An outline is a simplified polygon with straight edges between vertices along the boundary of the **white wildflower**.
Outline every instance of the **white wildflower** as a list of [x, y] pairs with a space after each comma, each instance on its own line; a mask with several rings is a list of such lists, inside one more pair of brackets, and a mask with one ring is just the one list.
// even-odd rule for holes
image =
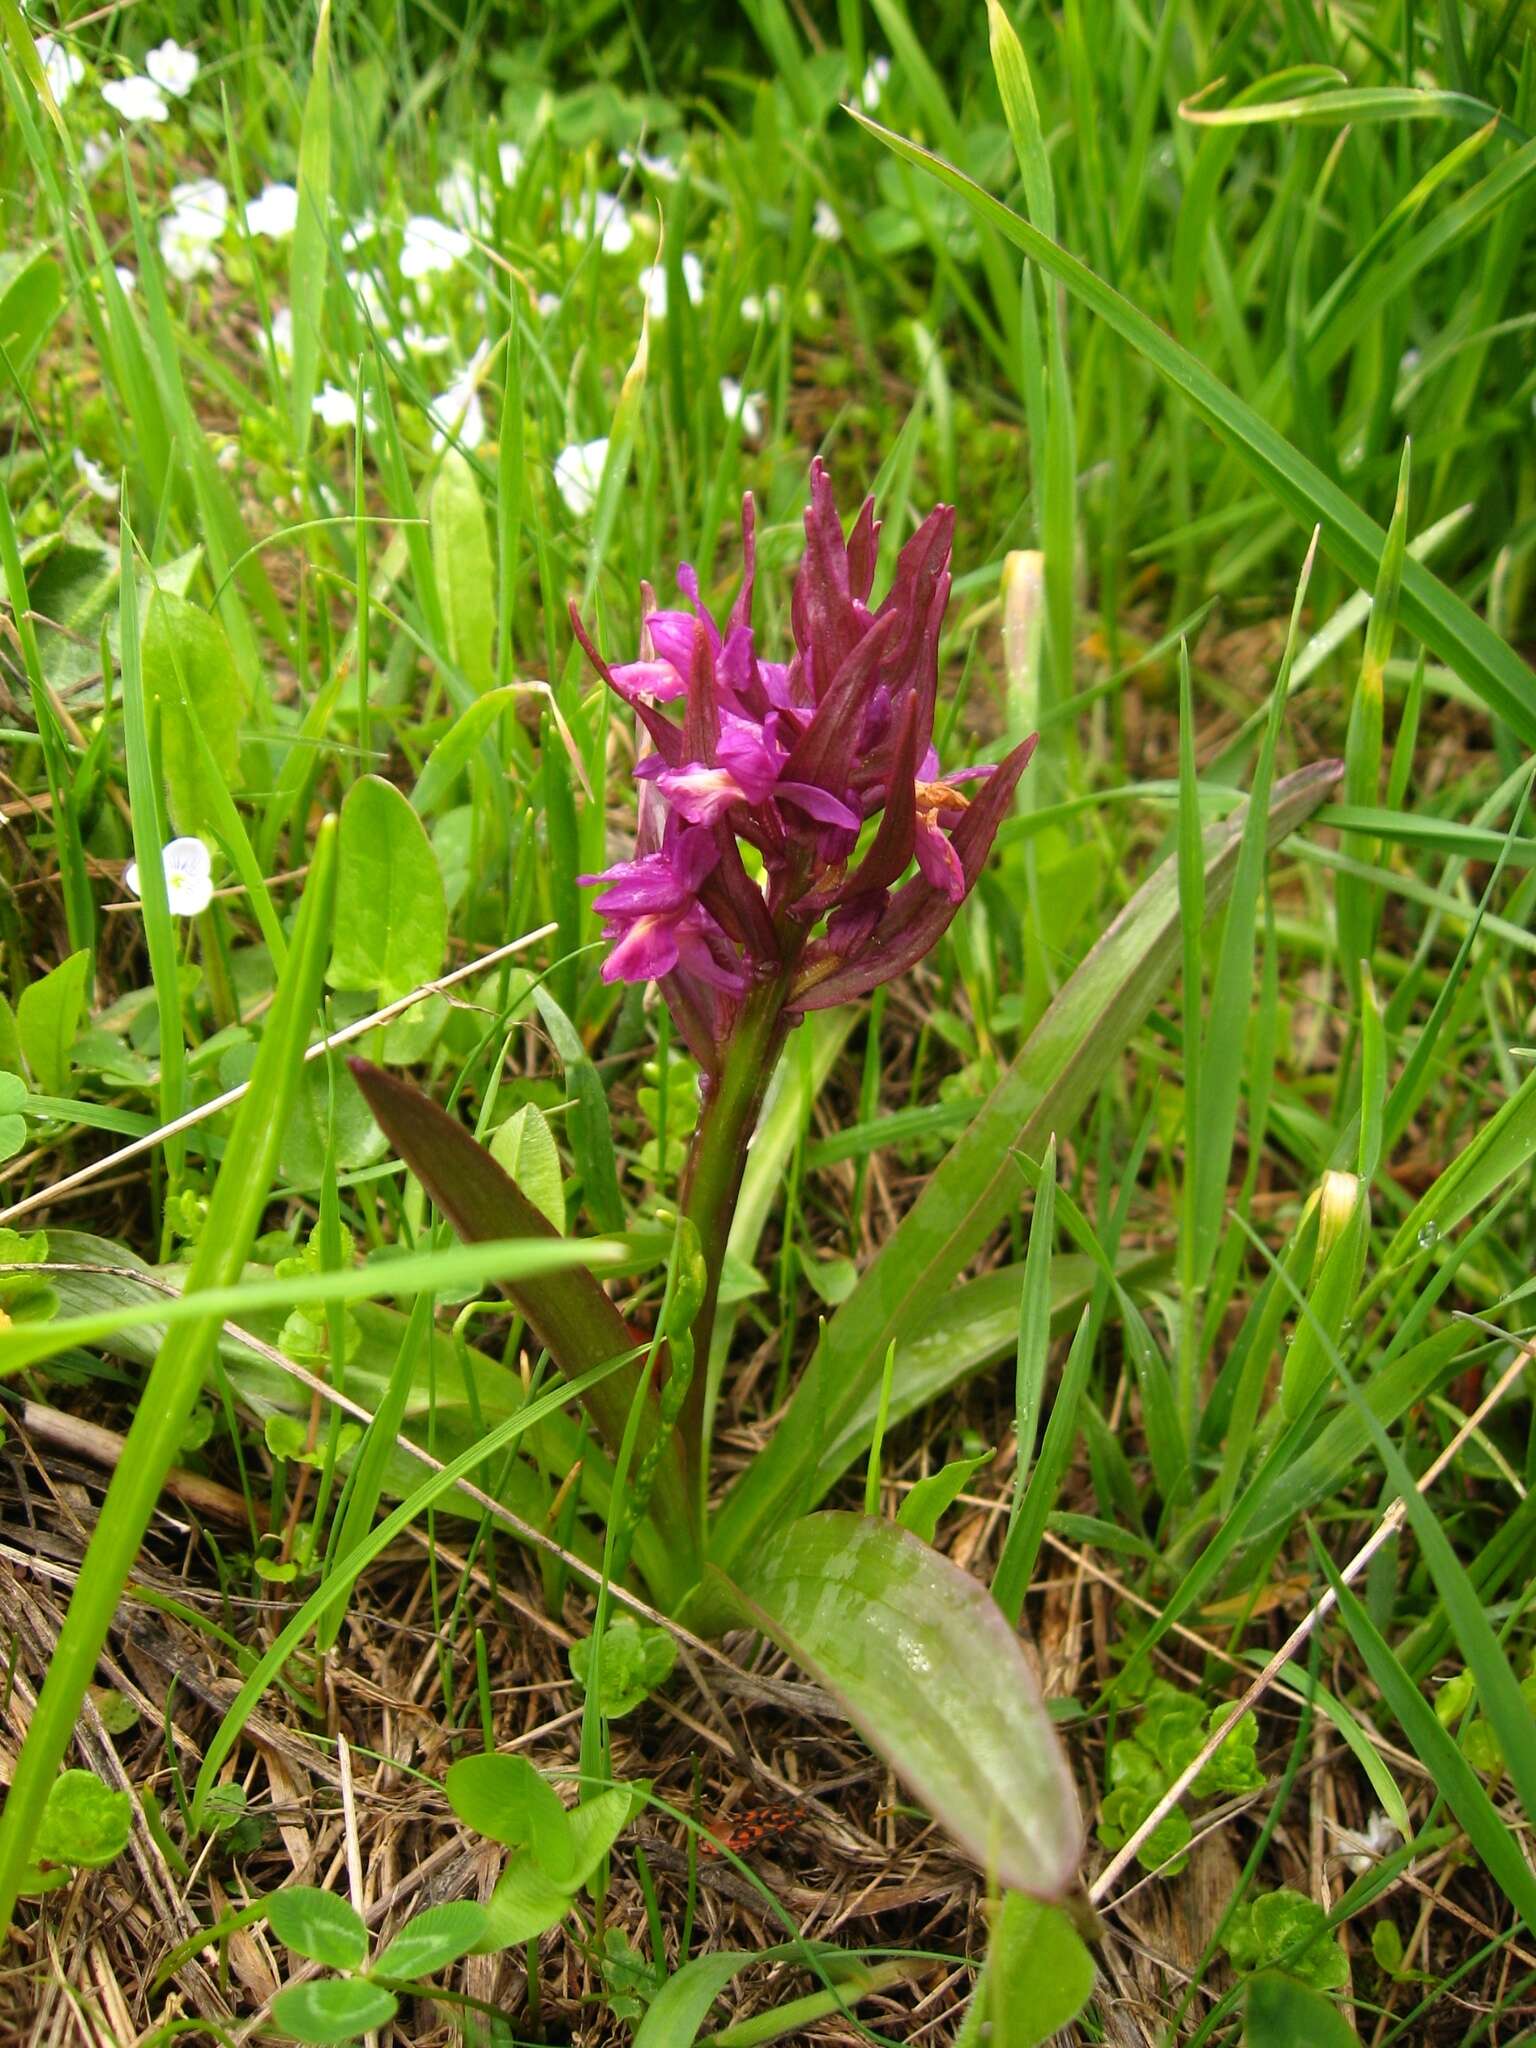
[[738, 421], [744, 438], [759, 441], [763, 436], [765, 423], [764, 417], [765, 395], [760, 392], [745, 393], [739, 382], [729, 377], [722, 377], [719, 382], [720, 397], [726, 416], [733, 421]]
[[567, 446], [556, 459], [554, 473], [556, 485], [570, 512], [577, 518], [585, 517], [593, 509], [609, 447], [607, 436], [583, 443]]
[[406, 220], [399, 267], [402, 276], [410, 280], [451, 272], [470, 251], [471, 245], [468, 237], [461, 231], [434, 217], [419, 215]]
[[435, 357], [446, 353], [452, 345], [450, 337], [446, 335], [429, 333], [417, 324], [409, 324], [402, 329], [398, 339], [398, 347], [402, 352], [418, 356]]
[[124, 122], [133, 123], [144, 121], [159, 123], [169, 119], [169, 106], [158, 85], [151, 78], [135, 75], [125, 79], [105, 82], [101, 88], [102, 97]]
[[116, 505], [119, 495], [118, 485], [109, 478], [103, 469], [85, 455], [81, 449], [73, 451], [73, 464], [77, 474], [89, 492], [104, 503]]
[[621, 148], [618, 152], [618, 162], [626, 169], [638, 167], [656, 181], [667, 184], [677, 183], [681, 175], [680, 167], [668, 158], [649, 155], [644, 152]]
[[83, 81], [85, 70], [84, 63], [75, 50], [46, 34], [35, 38], [35, 50], [55, 102], [61, 107], [75, 87]]
[[499, 144], [497, 154], [499, 172], [503, 185], [511, 187], [520, 177], [526, 161], [525, 152], [516, 142], [508, 140]]
[[137, 288], [138, 282], [137, 273], [132, 267], [125, 265], [114, 265], [114, 273], [117, 283], [125, 294], [134, 292]]
[[552, 317], [559, 311], [562, 304], [561, 295], [551, 292], [538, 295], [536, 306], [541, 317], [547, 319]]
[[379, 280], [371, 271], [347, 271], [344, 280], [366, 314], [375, 324], [386, 325], [389, 320], [388, 304]]
[[[312, 401], [312, 412], [329, 429], [336, 431], [355, 428], [359, 415], [356, 396], [353, 391], [326, 382]], [[364, 429], [372, 430], [375, 424], [371, 416], [364, 410], [361, 416]]]
[[881, 53], [872, 59], [866, 71], [858, 96], [858, 103], [864, 111], [872, 113], [878, 109], [891, 74], [891, 59]]
[[88, 180], [93, 180], [113, 155], [113, 145], [104, 135], [93, 135], [85, 140], [81, 149], [81, 168], [83, 176]]
[[575, 202], [567, 201], [563, 213], [564, 232], [580, 240], [598, 239], [604, 254], [621, 255], [630, 248], [634, 234], [633, 225], [618, 196], [606, 191], [600, 190]]
[[449, 174], [437, 185], [437, 197], [441, 211], [448, 221], [463, 229], [478, 230], [491, 210], [492, 198], [487, 181], [476, 167], [462, 162], [454, 165]]
[[469, 452], [479, 448], [486, 438], [484, 412], [471, 368], [428, 404], [427, 415], [433, 426], [433, 447], [438, 450], [453, 441]]
[[189, 93], [199, 74], [200, 61], [196, 54], [184, 48], [173, 39], [167, 38], [145, 59], [145, 68], [150, 78], [163, 92], [178, 100]]
[[[162, 862], [167, 896], [172, 915], [194, 917], [207, 909], [212, 899], [211, 858], [208, 848], [201, 840], [193, 837], [181, 837], [170, 842], [162, 849]], [[139, 868], [134, 861], [127, 866], [123, 878], [125, 886], [134, 896], [141, 896]]]
[[344, 253], [352, 253], [369, 241], [375, 238], [379, 230], [379, 223], [372, 214], [363, 214], [340, 236], [340, 246]]
[[215, 240], [223, 233], [229, 214], [229, 193], [217, 179], [204, 178], [174, 185], [171, 190], [170, 198], [173, 211], [184, 214], [194, 229], [200, 229], [208, 240]]
[[285, 306], [273, 309], [271, 316], [271, 340], [274, 353], [279, 363], [285, 366], [291, 365], [293, 357], [293, 316], [291, 308]]
[[826, 199], [817, 199], [813, 210], [812, 231], [817, 238], [829, 242], [835, 242], [841, 238], [842, 228], [836, 213]]
[[294, 234], [298, 216], [298, 195], [295, 187], [287, 183], [268, 183], [258, 196], [247, 202], [245, 216], [247, 231], [253, 235], [275, 240], [287, 239]]
[[[668, 282], [666, 268], [663, 264], [647, 265], [640, 273], [639, 281], [650, 316], [655, 322], [666, 318], [668, 309]], [[697, 255], [685, 250], [680, 261], [680, 268], [688, 300], [696, 306], [703, 298], [704, 284], [702, 264]]]
[[766, 316], [770, 321], [777, 321], [783, 312], [783, 292], [777, 284], [770, 284], [762, 296], [755, 294], [746, 294], [740, 302], [741, 319], [750, 324], [756, 324]]

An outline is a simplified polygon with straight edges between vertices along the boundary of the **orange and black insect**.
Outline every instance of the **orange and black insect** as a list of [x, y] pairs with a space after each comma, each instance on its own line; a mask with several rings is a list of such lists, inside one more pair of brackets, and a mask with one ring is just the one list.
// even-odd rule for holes
[[767, 1803], [750, 1807], [712, 1824], [700, 1838], [700, 1849], [707, 1855], [718, 1855], [722, 1849], [737, 1855], [746, 1855], [762, 1846], [764, 1842], [788, 1834], [800, 1825], [803, 1815], [795, 1806], [782, 1803]]

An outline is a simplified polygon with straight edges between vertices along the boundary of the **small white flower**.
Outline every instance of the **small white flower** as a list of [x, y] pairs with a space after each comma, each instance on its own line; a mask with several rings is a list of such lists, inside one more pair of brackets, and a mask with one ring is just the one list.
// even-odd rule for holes
[[76, 472], [90, 493], [103, 502], [116, 505], [119, 495], [118, 487], [103, 470], [80, 450], [73, 451], [73, 464]]
[[482, 445], [486, 437], [484, 413], [471, 369], [428, 404], [427, 415], [433, 426], [433, 447], [438, 450], [453, 441], [470, 452]]
[[298, 215], [298, 195], [295, 187], [287, 183], [269, 183], [258, 196], [247, 202], [245, 214], [247, 231], [251, 234], [274, 240], [288, 239], [295, 232]]
[[179, 282], [188, 283], [202, 277], [217, 275], [220, 269], [219, 259], [202, 217], [174, 211], [161, 221], [157, 239], [162, 260], [168, 273]]
[[1360, 1832], [1341, 1828], [1337, 1830], [1339, 1850], [1347, 1867], [1356, 1875], [1363, 1875], [1396, 1846], [1400, 1839], [1399, 1830], [1380, 1809], [1369, 1815], [1366, 1827]]
[[874, 112], [879, 106], [891, 74], [891, 62], [889, 57], [882, 54], [874, 56], [867, 69], [858, 96], [858, 103], [865, 112]]
[[[162, 849], [162, 863], [169, 907], [173, 915], [193, 917], [207, 909], [212, 899], [211, 855], [201, 839], [180, 836]], [[138, 864], [134, 862], [127, 866], [123, 878], [126, 888], [135, 896], [141, 896]]]
[[215, 457], [217, 467], [224, 472], [232, 472], [238, 465], [241, 453], [240, 444], [236, 438], [227, 439]]
[[352, 253], [376, 236], [379, 230], [378, 220], [370, 214], [363, 214], [340, 236], [340, 245], [344, 253]]
[[[358, 408], [355, 394], [327, 381], [312, 401], [312, 411], [329, 430], [354, 429], [358, 420]], [[364, 409], [362, 420], [364, 427], [371, 430], [375, 423]]]
[[765, 424], [764, 417], [765, 396], [762, 392], [745, 393], [737, 380], [723, 376], [718, 383], [722, 405], [727, 417], [738, 422], [743, 436], [751, 440], [761, 440]]
[[290, 307], [274, 308], [271, 315], [271, 337], [273, 349], [279, 363], [285, 366], [291, 365], [293, 357], [293, 315]]
[[403, 353], [434, 358], [445, 353], [452, 347], [450, 336], [427, 333], [419, 324], [409, 324], [403, 328], [398, 338], [398, 347]]
[[600, 190], [576, 203], [568, 201], [564, 209], [564, 225], [566, 233], [580, 240], [597, 239], [604, 253], [617, 256], [628, 251], [634, 236], [633, 225], [618, 196], [606, 191]]
[[119, 286], [125, 294], [134, 292], [137, 288], [138, 280], [136, 271], [132, 267], [125, 265], [114, 265], [114, 275]]
[[75, 86], [83, 80], [85, 68], [82, 60], [72, 48], [45, 34], [34, 39], [36, 52], [55, 102], [62, 107]]
[[669, 159], [623, 148], [618, 151], [618, 162], [626, 169], [637, 167], [659, 182], [667, 184], [677, 183], [681, 175], [680, 168]]
[[577, 518], [585, 517], [593, 509], [609, 447], [607, 436], [584, 443], [571, 445], [562, 450], [553, 467], [556, 485], [570, 512]]
[[159, 86], [150, 78], [134, 75], [122, 80], [105, 82], [101, 88], [102, 97], [124, 122], [134, 123], [142, 121], [163, 122], [169, 118], [169, 108]]
[[[655, 264], [642, 269], [639, 280], [650, 316], [655, 322], [665, 319], [668, 308], [668, 286], [665, 265]], [[680, 268], [689, 302], [697, 306], [703, 297], [704, 285], [702, 263], [696, 254], [687, 250], [681, 257]]]
[[182, 47], [173, 39], [167, 38], [145, 59], [145, 68], [151, 80], [165, 93], [177, 99], [185, 97], [196, 81], [200, 68], [200, 61], [196, 54]]
[[451, 272], [470, 251], [470, 240], [463, 232], [434, 217], [417, 215], [406, 221], [399, 267], [402, 276], [411, 280]]
[[218, 180], [202, 179], [176, 185], [171, 190], [171, 211], [160, 221], [158, 243], [167, 271], [180, 282], [218, 274], [220, 263], [214, 247], [228, 220], [229, 194]]
[[503, 184], [509, 187], [515, 184], [521, 175], [526, 159], [523, 149], [516, 142], [508, 140], [499, 144], [497, 154], [499, 171]]
[[778, 284], [771, 284], [760, 298], [757, 294], [746, 294], [739, 303], [742, 320], [755, 325], [766, 316], [769, 320], [777, 321], [783, 312], [783, 294]]
[[486, 180], [475, 166], [459, 162], [437, 186], [437, 195], [440, 208], [447, 220], [464, 229], [477, 230], [491, 209], [491, 196]]
[[817, 238], [829, 242], [841, 240], [842, 228], [836, 213], [826, 199], [817, 199], [813, 210], [812, 231]]
[[378, 279], [371, 271], [350, 271], [345, 273], [345, 281], [368, 317], [376, 324], [387, 325], [389, 320], [387, 301]]
[[113, 146], [105, 136], [88, 137], [81, 148], [81, 167], [83, 175], [87, 180], [93, 180], [113, 155]]
[[538, 296], [536, 303], [537, 309], [541, 317], [547, 319], [553, 317], [560, 309], [562, 302], [560, 295], [552, 292], [546, 292]]
[[227, 225], [230, 201], [228, 192], [217, 179], [204, 178], [172, 186], [170, 197], [172, 209], [186, 217], [191, 232], [202, 232], [207, 241], [217, 240]]

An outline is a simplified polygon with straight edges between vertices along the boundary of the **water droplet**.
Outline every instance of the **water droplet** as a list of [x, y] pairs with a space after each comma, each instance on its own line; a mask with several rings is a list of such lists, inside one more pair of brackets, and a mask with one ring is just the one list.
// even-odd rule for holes
[[1422, 1225], [1417, 1234], [1417, 1242], [1420, 1250], [1431, 1250], [1438, 1241], [1440, 1233], [1438, 1224], [1432, 1219]]

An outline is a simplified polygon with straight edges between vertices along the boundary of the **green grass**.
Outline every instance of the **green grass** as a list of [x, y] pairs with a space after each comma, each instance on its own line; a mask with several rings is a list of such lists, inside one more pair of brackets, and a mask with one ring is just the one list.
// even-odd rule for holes
[[[1066, 2039], [1240, 2043], [1257, 1930], [1292, 1929], [1264, 1960], [1329, 1998], [1361, 2042], [1513, 2041], [1530, 2022], [1536, 1440], [1529, 1373], [1536, 1098], [1531, 1000], [1536, 603], [1536, 27], [1528, 5], [1283, 7], [1070, 0], [1059, 11], [870, 5], [439, 10], [362, 0], [119, 9], [58, 32], [83, 67], [52, 116], [20, 13], [0, 8], [0, 385], [6, 393], [0, 552], [0, 1371], [78, 1444], [65, 1506], [32, 1476], [3, 1493], [10, 1719], [25, 1742], [0, 1831], [0, 1904], [24, 1878], [34, 1823], [62, 1763], [84, 1764], [151, 1802], [139, 1846], [181, 1916], [127, 1996], [135, 2026], [255, 2018], [260, 1974], [204, 1966], [312, 1841], [310, 1883], [351, 1897], [381, 1947], [432, 1877], [474, 1894], [439, 1788], [454, 1757], [523, 1739], [545, 1778], [653, 1785], [583, 1879], [498, 1957], [435, 1976], [467, 2039], [662, 2039], [673, 2013], [722, 2040], [979, 2039], [964, 2005], [989, 1945], [984, 1885], [844, 1728], [772, 1683], [747, 1716], [735, 1687], [751, 1646], [683, 1608], [685, 1662], [634, 1713], [610, 1714], [615, 1614], [675, 1632], [642, 1446], [613, 1462], [497, 1283], [537, 1278], [538, 1243], [462, 1248], [382, 1136], [328, 1034], [416, 1082], [488, 1140], [515, 1115], [519, 1182], [562, 1207], [644, 1346], [683, 1341], [679, 1176], [699, 1097], [665, 1006], [602, 978], [598, 923], [576, 878], [625, 855], [633, 830], [633, 732], [574, 644], [568, 602], [615, 659], [686, 559], [718, 615], [736, 593], [740, 494], [757, 495], [759, 641], [786, 648], [809, 457], [823, 454], [847, 516], [871, 487], [885, 523], [879, 576], [933, 501], [959, 509], [937, 741], [947, 769], [1043, 736], [980, 886], [923, 967], [791, 1038], [751, 1155], [700, 1392], [715, 1420], [716, 1555], [745, 1575], [787, 1514], [818, 1505], [913, 1515], [1035, 1637], [1087, 1821], [1099, 1975]], [[85, 1927], [130, 1978], [113, 1898], [147, 1881], [130, 1859], [17, 1906], [8, 1995], [44, 2039], [58, 1948]], [[189, 92], [121, 133], [100, 93], [170, 35], [202, 60]], [[734, 1892], [696, 1847], [704, 1824], [785, 1794], [802, 1799], [795, 1834], [736, 1856]], [[167, 1614], [218, 1683], [158, 1696], [125, 1648], [137, 1617]], [[160, 846], [201, 836], [216, 893], [184, 919], [160, 875]], [[1254, 1705], [1252, 1761], [1200, 1745], [1327, 1596]], [[232, 196], [217, 239], [176, 238], [173, 187], [212, 177]], [[229, 1508], [187, 1534], [163, 1482], [190, 1466]], [[250, 233], [243, 206], [274, 180], [297, 186], [291, 236]], [[126, 1670], [138, 1722], [78, 1720], [87, 1683]], [[432, 1672], [401, 1776], [381, 1709]], [[913, 1882], [911, 1900], [822, 1936], [841, 1901]], [[584, 1697], [559, 1646], [597, 1627], [604, 1647]], [[1010, 1982], [1012, 1912], [996, 1914], [986, 1996]], [[336, 1730], [356, 1752], [356, 1796], [338, 1791]], [[1390, 1510], [1401, 1526], [1341, 1583]], [[279, 1728], [288, 1794], [262, 1774]], [[454, 215], [445, 247], [405, 224]], [[266, 1936], [280, 1986], [301, 1964]]]

